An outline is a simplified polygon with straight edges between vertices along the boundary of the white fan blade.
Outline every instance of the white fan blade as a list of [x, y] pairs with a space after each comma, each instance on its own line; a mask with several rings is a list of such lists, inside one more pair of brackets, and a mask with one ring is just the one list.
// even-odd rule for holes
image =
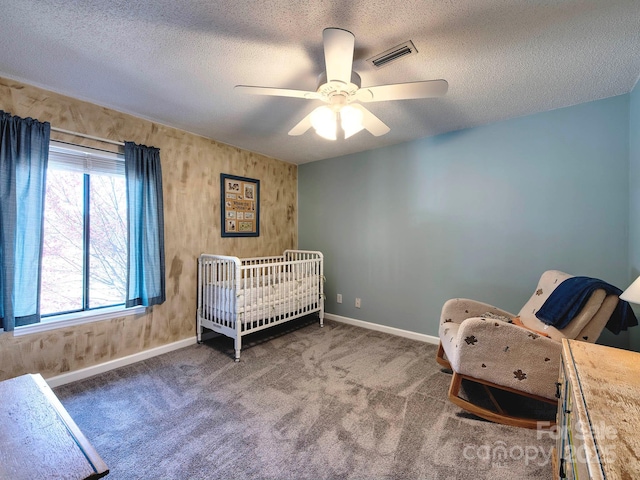
[[338, 81], [347, 84], [351, 82], [351, 76], [355, 43], [355, 36], [349, 31], [337, 28], [327, 28], [323, 30], [323, 36], [325, 63], [327, 78], [327, 82], [334, 81]]
[[361, 111], [363, 115], [362, 124], [366, 130], [368, 130], [372, 135], [376, 136], [380, 136], [385, 134], [389, 132], [390, 128], [376, 116], [362, 105], [355, 103], [351, 103], [350, 105], [357, 109]]
[[296, 125], [288, 132], [288, 135], [293, 136], [298, 136], [304, 134], [312, 126], [311, 121], [311, 115], [313, 112], [306, 116]]
[[395, 100], [413, 99], [437, 97], [445, 95], [448, 89], [448, 81], [440, 79], [438, 80], [422, 81], [360, 88], [356, 93], [357, 100], [364, 102], [373, 102]]
[[290, 97], [308, 99], [322, 99], [321, 95], [317, 92], [287, 89], [240, 85], [238, 85], [233, 88], [242, 93], [252, 94], [257, 95], [278, 96]]

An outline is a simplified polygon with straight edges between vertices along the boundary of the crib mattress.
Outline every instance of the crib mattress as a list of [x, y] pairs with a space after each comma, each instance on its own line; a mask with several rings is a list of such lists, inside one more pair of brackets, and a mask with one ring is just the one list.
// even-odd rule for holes
[[203, 303], [205, 308], [211, 315], [224, 318], [228, 316], [223, 314], [238, 315], [240, 320], [245, 315], [250, 318], [277, 316], [315, 304], [318, 300], [319, 294], [319, 289], [317, 277], [308, 277], [282, 281], [275, 283], [266, 281], [254, 282], [255, 286], [251, 286], [248, 282], [239, 289], [231, 288], [214, 283], [206, 286], [203, 293]]

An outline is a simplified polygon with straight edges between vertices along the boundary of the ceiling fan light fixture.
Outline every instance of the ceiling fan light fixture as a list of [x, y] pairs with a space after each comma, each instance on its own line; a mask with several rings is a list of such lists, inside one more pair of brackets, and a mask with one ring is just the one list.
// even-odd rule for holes
[[341, 126], [344, 132], [346, 139], [363, 130], [363, 113], [359, 110], [350, 105], [346, 105], [340, 110]]
[[364, 129], [363, 122], [363, 113], [358, 109], [350, 105], [345, 105], [338, 109], [336, 107], [322, 106], [315, 109], [310, 116], [310, 121], [311, 125], [319, 136], [328, 140], [336, 140], [338, 131], [338, 117], [340, 121], [339, 125], [344, 133], [344, 138], [346, 139], [354, 135]]
[[329, 106], [322, 106], [317, 108], [311, 113], [310, 120], [311, 124], [318, 135], [328, 140], [336, 140], [337, 136], [337, 117], [335, 112]]

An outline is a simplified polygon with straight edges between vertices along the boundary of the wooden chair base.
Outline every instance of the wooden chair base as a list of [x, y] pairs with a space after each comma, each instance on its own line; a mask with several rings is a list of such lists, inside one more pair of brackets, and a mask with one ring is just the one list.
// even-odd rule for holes
[[[449, 390], [448, 397], [451, 402], [463, 409], [481, 418], [497, 423], [513, 426], [532, 429], [548, 429], [555, 426], [555, 420], [542, 422], [538, 419], [514, 416], [509, 414], [497, 401], [488, 387], [491, 387], [550, 404], [557, 405], [557, 401], [494, 384], [490, 382], [460, 374], [454, 371]], [[483, 385], [492, 403], [496, 410], [494, 411], [474, 404], [467, 400], [460, 397], [459, 393], [461, 385], [463, 379]]]
[[436, 357], [436, 362], [445, 368], [452, 370], [451, 366], [449, 362], [445, 357], [444, 350], [442, 344], [440, 341]]
[[[511, 415], [501, 406], [489, 388], [491, 387], [518, 395], [554, 405], [557, 405], [557, 401], [491, 383], [487, 381], [464, 375], [458, 373], [453, 370], [449, 361], [445, 358], [445, 354], [441, 341], [436, 356], [437, 363], [447, 369], [452, 370], [453, 374], [448, 394], [449, 400], [456, 405], [465, 410], [481, 418], [497, 423], [513, 426], [534, 429], [543, 428], [541, 425], [548, 425], [545, 428], [550, 428], [555, 426], [555, 420], [541, 424], [539, 419], [528, 418]], [[483, 386], [495, 410], [491, 410], [487, 408], [481, 407], [459, 396], [460, 387], [463, 379], [479, 384]]]

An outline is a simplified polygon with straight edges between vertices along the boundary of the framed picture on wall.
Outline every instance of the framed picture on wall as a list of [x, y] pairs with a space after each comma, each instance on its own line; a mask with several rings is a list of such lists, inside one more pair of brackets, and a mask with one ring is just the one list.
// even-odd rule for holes
[[221, 237], [259, 237], [260, 185], [259, 180], [236, 176], [222, 173], [221, 178]]

